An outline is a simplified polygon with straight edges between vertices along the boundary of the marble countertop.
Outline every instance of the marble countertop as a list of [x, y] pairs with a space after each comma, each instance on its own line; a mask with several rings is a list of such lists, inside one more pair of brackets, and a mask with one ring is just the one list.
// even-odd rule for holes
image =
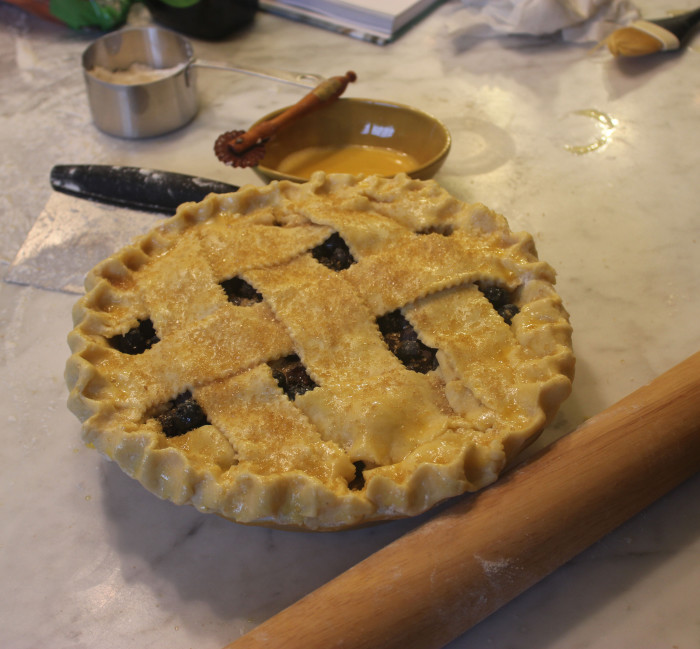
[[[558, 288], [573, 319], [577, 372], [573, 394], [535, 447], [541, 448], [700, 349], [700, 286], [697, 164], [700, 138], [700, 39], [683, 52], [620, 62], [587, 46], [520, 38], [457, 42], [445, 36], [458, 3], [448, 2], [394, 43], [381, 47], [263, 13], [250, 28], [223, 43], [194, 42], [198, 56], [335, 75], [353, 68], [360, 78], [347, 94], [408, 103], [440, 117], [453, 133], [453, 150], [436, 179], [461, 200], [483, 202], [507, 217], [514, 229], [532, 232], [541, 257], [558, 269]], [[67, 410], [63, 375], [74, 295], [1, 282], [0, 291], [0, 413], [3, 443], [0, 449], [0, 570], [5, 588], [0, 607], [0, 645], [12, 649], [156, 647], [218, 649], [415, 526], [418, 521], [403, 521], [340, 534], [301, 534], [241, 526], [157, 499], [81, 443], [78, 422]], [[73, 33], [0, 2], [0, 273], [4, 274], [52, 191], [47, 180], [54, 164], [103, 163], [167, 169], [241, 184], [261, 182], [252, 171], [224, 168], [212, 154], [212, 142], [222, 131], [246, 127], [261, 115], [301, 98], [301, 88], [204, 69], [199, 75], [201, 110], [192, 124], [170, 135], [146, 141], [124, 141], [101, 134], [91, 123], [80, 67], [80, 54], [95, 35]], [[697, 649], [700, 645], [700, 476], [696, 476], [449, 645], [450, 649], [610, 649]], [[694, 6], [691, 0], [662, 0], [637, 3], [649, 18]]]

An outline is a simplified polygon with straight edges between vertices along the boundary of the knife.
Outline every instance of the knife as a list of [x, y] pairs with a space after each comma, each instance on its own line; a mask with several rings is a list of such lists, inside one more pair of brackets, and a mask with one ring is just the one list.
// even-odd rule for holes
[[82, 293], [85, 274], [97, 263], [153, 227], [156, 215], [172, 216], [181, 203], [201, 200], [211, 192], [222, 193], [236, 191], [239, 187], [218, 181], [165, 171], [107, 165], [57, 165], [52, 170], [49, 178], [54, 191], [35, 222], [4, 278], [7, 282], [78, 294]]
[[162, 214], [173, 214], [179, 205], [186, 202], [201, 200], [210, 193], [226, 193], [238, 191], [238, 186], [214, 180], [172, 172], [124, 166], [85, 164], [87, 165], [55, 165], [51, 171], [49, 179], [54, 190], [71, 195], [113, 205]]

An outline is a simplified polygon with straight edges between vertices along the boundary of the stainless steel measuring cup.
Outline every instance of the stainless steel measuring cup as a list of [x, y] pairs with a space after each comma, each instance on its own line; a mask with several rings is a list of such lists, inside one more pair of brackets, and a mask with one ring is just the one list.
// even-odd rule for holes
[[221, 62], [198, 60], [189, 41], [175, 32], [159, 27], [132, 27], [110, 33], [96, 40], [83, 52], [82, 63], [91, 113], [96, 126], [105, 133], [124, 138], [142, 138], [164, 134], [182, 127], [193, 119], [198, 109], [196, 82], [196, 68], [200, 67], [248, 74], [280, 82], [314, 88], [324, 77], [315, 74], [293, 72], [261, 67], [235, 65]]

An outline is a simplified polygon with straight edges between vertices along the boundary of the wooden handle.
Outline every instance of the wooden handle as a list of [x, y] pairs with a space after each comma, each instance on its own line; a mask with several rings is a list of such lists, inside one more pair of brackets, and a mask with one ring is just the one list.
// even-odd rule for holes
[[587, 422], [476, 496], [464, 498], [420, 527], [382, 549], [231, 644], [226, 649], [436, 649], [448, 643], [667, 492], [700, 470], [700, 353], [696, 354]]
[[229, 145], [235, 153], [242, 154], [260, 141], [268, 138], [275, 134], [279, 129], [311, 111], [338, 98], [344, 91], [349, 83], [356, 80], [356, 73], [349, 71], [343, 76], [332, 77], [324, 81], [295, 104], [283, 112], [271, 119], [261, 123], [230, 141]]

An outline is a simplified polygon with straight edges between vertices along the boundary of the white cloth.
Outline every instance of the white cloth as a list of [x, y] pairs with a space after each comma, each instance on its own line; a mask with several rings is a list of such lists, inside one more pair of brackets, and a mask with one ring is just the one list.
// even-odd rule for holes
[[584, 43], [601, 41], [614, 29], [639, 17], [639, 12], [629, 0], [462, 0], [461, 5], [450, 18], [449, 34], [456, 37], [465, 35], [481, 38], [509, 35], [549, 36], [560, 34], [564, 41]]

